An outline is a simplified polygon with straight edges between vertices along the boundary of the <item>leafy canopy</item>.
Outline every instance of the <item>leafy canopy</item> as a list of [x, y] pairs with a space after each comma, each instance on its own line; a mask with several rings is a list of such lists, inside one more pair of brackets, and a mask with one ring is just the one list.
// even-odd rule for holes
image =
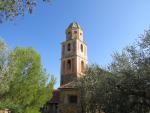
[[107, 113], [149, 113], [150, 111], [150, 30], [146, 31], [145, 30], [145, 34], [141, 36], [139, 41], [132, 45], [126, 47], [122, 52], [123, 53], [118, 53], [116, 52], [113, 56], [113, 60], [111, 63], [108, 67], [109, 67], [107, 71], [103, 69], [96, 65], [92, 65], [88, 67], [86, 73], [84, 77], [78, 80], [78, 84], [81, 91], [81, 105], [82, 113], [93, 113], [98, 112], [100, 113], [101, 111]]
[[[16, 17], [18, 16], [22, 16], [27, 12], [31, 14], [38, 1], [36, 0], [0, 0], [0, 23], [1, 23], [6, 20], [12, 20]], [[51, 2], [51, 0], [42, 0], [45, 2]]]
[[[2, 71], [3, 69], [5, 74], [1, 74], [1, 78], [5, 78], [5, 81], [4, 81], [0, 79], [0, 85], [4, 85], [8, 86], [4, 88], [0, 86], [0, 90], [4, 91], [0, 94], [0, 108], [3, 109], [7, 108], [16, 113], [38, 113], [40, 112], [40, 108], [52, 97], [53, 87], [55, 81], [56, 80], [52, 78], [49, 83], [48, 80], [48, 75], [46, 71], [42, 68], [40, 55], [31, 47], [27, 48], [16, 47], [15, 49], [5, 56], [5, 54], [4, 53], [4, 58], [2, 58], [4, 63], [1, 63], [0, 67], [2, 67]], [[1, 48], [6, 54], [5, 49]], [[3, 54], [2, 51], [0, 53]]]

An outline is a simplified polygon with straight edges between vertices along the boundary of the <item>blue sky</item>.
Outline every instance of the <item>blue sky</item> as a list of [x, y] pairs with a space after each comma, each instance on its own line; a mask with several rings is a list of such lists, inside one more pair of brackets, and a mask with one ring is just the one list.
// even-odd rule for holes
[[57, 83], [55, 87], [59, 87], [60, 69], [61, 48], [60, 44], [65, 40], [65, 30], [72, 21], [76, 21], [81, 25], [84, 30], [84, 39], [88, 46], [88, 57], [89, 63], [96, 63], [102, 66], [106, 66], [111, 60], [111, 55], [116, 51], [121, 51], [126, 45], [131, 44], [137, 39], [139, 35], [143, 33], [145, 29], [148, 29], [150, 25], [150, 6], [149, 8], [150, 0], [53, 0], [51, 4], [49, 5], [42, 2], [38, 2], [38, 5], [34, 11], [32, 15], [28, 15], [28, 14], [23, 17], [19, 18], [14, 22], [6, 22], [0, 25], [0, 37], [3, 37], [5, 41], [6, 41], [10, 48], [14, 48], [17, 46], [26, 47], [31, 46], [37, 50], [41, 54], [43, 67], [45, 67], [50, 74], [54, 74], [57, 78]]

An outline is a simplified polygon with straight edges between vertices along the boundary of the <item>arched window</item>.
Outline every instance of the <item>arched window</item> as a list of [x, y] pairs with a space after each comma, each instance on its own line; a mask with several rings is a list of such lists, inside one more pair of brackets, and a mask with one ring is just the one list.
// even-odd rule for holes
[[65, 61], [63, 61], [63, 65], [62, 69], [64, 70], [62, 70], [64, 74], [65, 72]]
[[64, 84], [63, 78], [61, 81], [61, 85]]
[[81, 51], [82, 53], [83, 51], [83, 47], [82, 43], [80, 47]]
[[69, 35], [72, 33], [69, 31], [68, 34]]
[[68, 60], [67, 63], [67, 69], [70, 70], [71, 70], [71, 60]]
[[84, 63], [85, 62], [81, 61], [81, 71], [83, 74], [84, 70]]
[[74, 31], [74, 34], [77, 34], [77, 31]]
[[69, 32], [71, 31], [67, 32], [67, 40], [71, 39], [71, 32]]
[[70, 42], [67, 46], [67, 50], [70, 51], [71, 50], [71, 46]]

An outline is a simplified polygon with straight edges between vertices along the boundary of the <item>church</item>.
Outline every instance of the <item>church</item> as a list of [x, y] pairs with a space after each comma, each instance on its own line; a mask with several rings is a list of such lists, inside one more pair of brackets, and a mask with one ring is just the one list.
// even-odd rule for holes
[[88, 62], [87, 61], [87, 47], [84, 41], [83, 36], [83, 30], [79, 24], [75, 22], [74, 22], [70, 24], [66, 30], [66, 39], [61, 45], [62, 50], [61, 51], [61, 74], [60, 87], [56, 90], [54, 90], [53, 96], [51, 100], [47, 102], [43, 109], [42, 110], [43, 113], [79, 113], [81, 112], [80, 105], [80, 89], [75, 85], [74, 80], [83, 76], [84, 74], [84, 72]]

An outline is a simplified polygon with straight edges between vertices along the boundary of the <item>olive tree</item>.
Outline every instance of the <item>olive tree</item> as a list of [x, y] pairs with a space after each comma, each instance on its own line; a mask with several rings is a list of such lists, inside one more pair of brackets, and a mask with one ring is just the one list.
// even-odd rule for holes
[[113, 60], [109, 65], [107, 70], [103, 69], [98, 66], [92, 65], [89, 67], [85, 73], [85, 76], [79, 79], [79, 83], [78, 84], [81, 91], [81, 105], [82, 113], [91, 113], [102, 112], [100, 111], [107, 113], [149, 113], [150, 111], [150, 32], [149, 30], [144, 32], [146, 33], [140, 37], [139, 41], [138, 41], [122, 50], [121, 54], [117, 52], [113, 55]]

